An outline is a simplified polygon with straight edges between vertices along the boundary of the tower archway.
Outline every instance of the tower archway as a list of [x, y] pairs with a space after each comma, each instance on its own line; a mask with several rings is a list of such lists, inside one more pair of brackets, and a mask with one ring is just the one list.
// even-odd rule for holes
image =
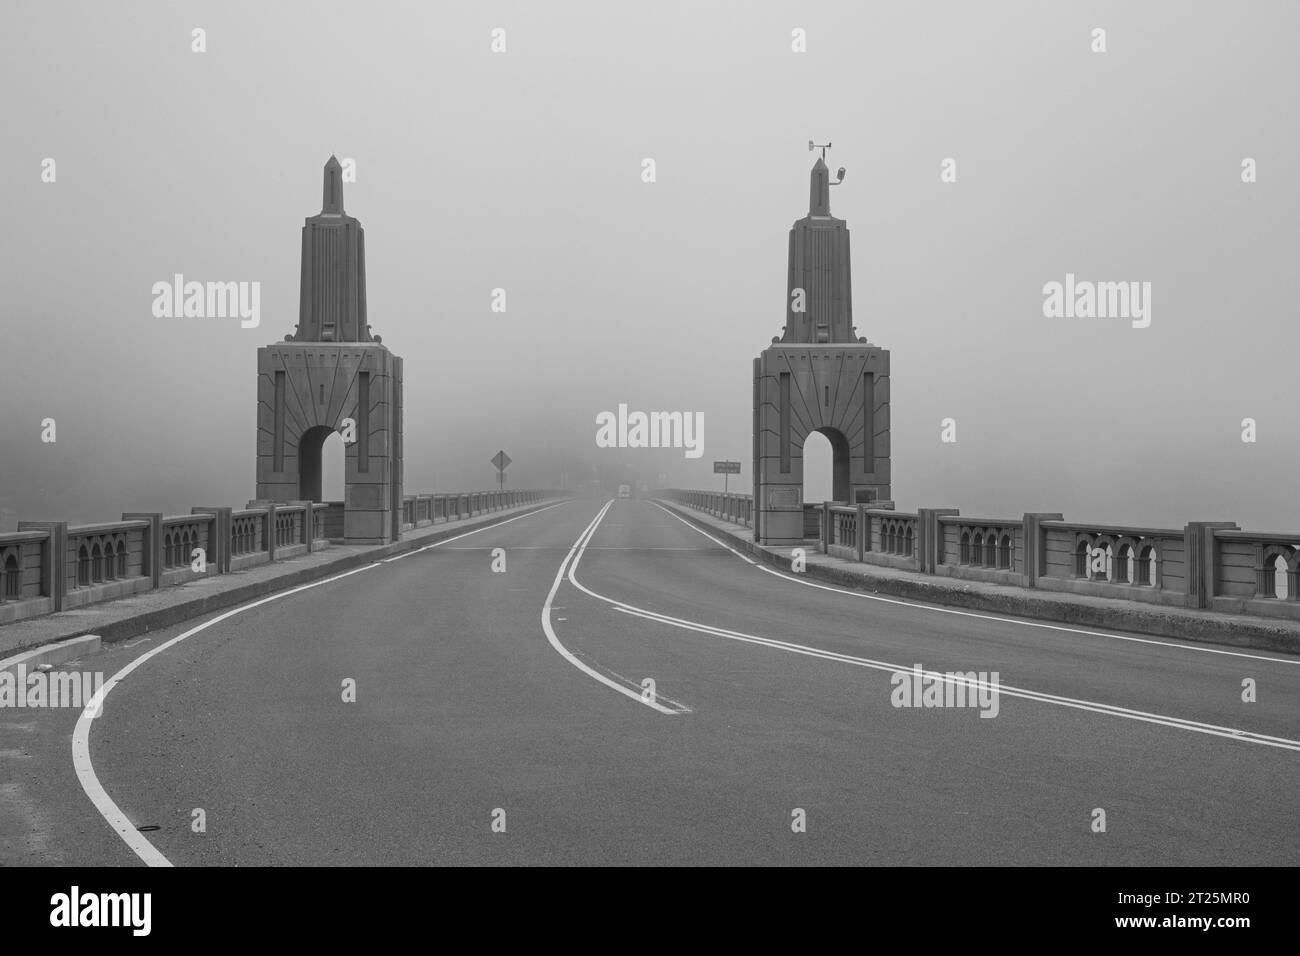
[[802, 449], [803, 469], [803, 500], [807, 503], [816, 503], [828, 500], [846, 503], [850, 502], [850, 450], [848, 441], [842, 432], [832, 426], [810, 430], [804, 441]]
[[307, 500], [315, 502], [343, 500], [345, 483], [345, 448], [341, 435], [328, 425], [315, 425], [305, 430], [300, 437], [298, 446], [299, 500]]

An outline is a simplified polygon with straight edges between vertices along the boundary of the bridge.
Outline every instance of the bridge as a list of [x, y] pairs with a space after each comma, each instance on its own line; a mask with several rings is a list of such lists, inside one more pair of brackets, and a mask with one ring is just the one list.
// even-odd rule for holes
[[[103, 524], [27, 521], [0, 537], [2, 672], [51, 692], [58, 674], [102, 673], [95, 695], [76, 707], [29, 706], [6, 713], [0, 863], [181, 865], [346, 864], [1294, 864], [1300, 856], [1293, 801], [1300, 779], [1300, 535], [1243, 531], [1230, 522], [1190, 521], [1181, 530], [1093, 525], [1043, 512], [996, 520], [941, 507], [898, 510], [890, 473], [890, 353], [857, 335], [851, 315], [847, 227], [829, 214], [829, 174], [822, 159], [811, 170], [809, 213], [792, 228], [787, 329], [754, 362], [754, 493], [662, 488], [625, 498], [590, 488], [407, 493], [403, 481], [403, 363], [372, 331], [365, 309], [364, 232], [345, 211], [336, 160], [325, 168], [322, 210], [303, 225], [302, 307], [296, 331], [258, 353], [256, 494], [242, 507], [196, 505], [186, 514], [132, 512]], [[834, 501], [803, 502], [803, 441], [814, 431], [832, 439]], [[320, 448], [331, 432], [348, 433], [344, 499], [321, 501]]]

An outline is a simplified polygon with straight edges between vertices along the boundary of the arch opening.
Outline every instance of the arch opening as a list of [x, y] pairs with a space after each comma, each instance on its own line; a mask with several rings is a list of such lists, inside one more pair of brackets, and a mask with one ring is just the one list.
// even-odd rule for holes
[[299, 481], [299, 499], [314, 502], [344, 500], [346, 451], [342, 436], [330, 426], [318, 425], [307, 429], [300, 437], [298, 451]]
[[15, 554], [9, 553], [5, 559], [3, 569], [4, 583], [2, 600], [17, 600], [21, 594], [21, 584], [18, 560]]
[[805, 439], [803, 447], [803, 500], [808, 503], [816, 503], [828, 500], [844, 503], [850, 503], [850, 453], [847, 439], [836, 429], [827, 427], [810, 432]]

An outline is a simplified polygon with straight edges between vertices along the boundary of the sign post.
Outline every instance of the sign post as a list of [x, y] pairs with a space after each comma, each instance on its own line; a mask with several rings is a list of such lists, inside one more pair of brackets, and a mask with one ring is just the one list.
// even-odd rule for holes
[[729, 485], [729, 474], [740, 474], [741, 464], [739, 461], [723, 461], [714, 461], [713, 466], [714, 473], [720, 473], [724, 474], [724, 494], [728, 493]]
[[502, 449], [491, 459], [491, 463], [498, 469], [498, 480], [499, 490], [503, 490], [504, 480], [504, 472], [512, 460]]

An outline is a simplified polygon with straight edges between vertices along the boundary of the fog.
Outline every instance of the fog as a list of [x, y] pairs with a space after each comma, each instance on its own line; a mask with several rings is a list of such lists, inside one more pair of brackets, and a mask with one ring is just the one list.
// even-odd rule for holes
[[[947, 507], [998, 517], [1059, 510], [1072, 519], [1177, 527], [1192, 519], [1228, 519], [1263, 530], [1300, 529], [1287, 480], [1300, 466], [1300, 426], [1290, 394], [1297, 344], [1297, 63], [1292, 50], [1300, 9], [1289, 3], [708, 4], [56, 3], [7, 0], [0, 15], [0, 77], [7, 92], [0, 174], [5, 219], [0, 231], [0, 519], [111, 520], [126, 510], [183, 512], [196, 505], [241, 504], [254, 495], [256, 349], [292, 333], [298, 314], [300, 226], [321, 207], [321, 167], [332, 153], [357, 165], [344, 202], [365, 228], [369, 323], [405, 364], [406, 493], [495, 487], [492, 454], [509, 452], [508, 487], [547, 487], [599, 477], [721, 489], [713, 459], [740, 459], [732, 490], [750, 485], [752, 360], [783, 328], [788, 228], [808, 207], [809, 138], [833, 143], [827, 163], [848, 168], [831, 208], [852, 229], [854, 312], [859, 333], [891, 351], [893, 495], [900, 508]], [[150, 287], [178, 273], [199, 281], [260, 281], [261, 325], [242, 329], [238, 319], [154, 318]], [[1153, 321], [1043, 317], [1043, 286], [1069, 273], [1086, 280], [1151, 282]], [[704, 451], [596, 448], [596, 415], [619, 407], [704, 414]], [[1107, 29], [1107, 53], [1090, 52], [1092, 28]], [[1241, 182], [1242, 158], [1258, 161], [1258, 183]], [[807, 30], [807, 53], [791, 52], [792, 29]], [[956, 159], [957, 182], [940, 182], [940, 162]], [[190, 52], [193, 28], [206, 29], [207, 52]], [[1245, 417], [1257, 420], [1258, 442], [1240, 440]], [[506, 29], [506, 53], [489, 51], [495, 27]], [[955, 419], [957, 442], [940, 441], [942, 419]], [[56, 159], [57, 181], [42, 183], [42, 159]], [[57, 420], [57, 441], [41, 442], [43, 419]], [[506, 312], [490, 310], [494, 288], [506, 290]], [[655, 159], [656, 182], [642, 182], [642, 159]]]

